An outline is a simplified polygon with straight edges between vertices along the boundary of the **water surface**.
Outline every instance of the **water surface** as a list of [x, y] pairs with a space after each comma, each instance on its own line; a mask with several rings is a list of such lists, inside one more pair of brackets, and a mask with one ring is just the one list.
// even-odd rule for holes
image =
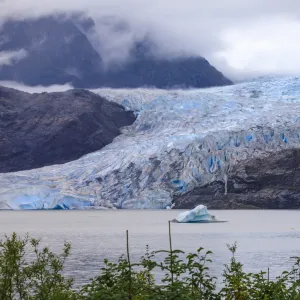
[[[175, 210], [139, 211], [120, 210], [116, 211], [0, 211], [0, 236], [14, 232], [21, 234], [27, 233], [35, 237], [41, 237], [44, 245], [48, 245], [54, 250], [58, 251], [65, 241], [71, 242], [73, 247], [71, 256], [66, 269], [67, 274], [74, 277], [77, 283], [83, 283], [93, 276], [97, 275], [104, 258], [115, 260], [125, 252], [125, 230], [129, 229], [130, 239], [130, 247], [132, 260], [137, 260], [144, 252], [147, 244], [154, 250], [168, 248], [168, 221], [174, 218], [180, 211]], [[213, 275], [220, 275], [223, 269], [223, 265], [229, 261], [230, 255], [226, 246], [236, 241], [238, 245], [237, 257], [243, 262], [247, 271], [258, 271], [270, 267], [271, 276], [277, 276], [281, 270], [291, 265], [290, 257], [300, 255], [300, 210], [253, 210], [227, 211], [211, 210], [219, 219], [228, 220], [228, 223], [198, 224], [172, 224], [173, 247], [192, 252], [201, 246], [214, 252], [212, 270]]]

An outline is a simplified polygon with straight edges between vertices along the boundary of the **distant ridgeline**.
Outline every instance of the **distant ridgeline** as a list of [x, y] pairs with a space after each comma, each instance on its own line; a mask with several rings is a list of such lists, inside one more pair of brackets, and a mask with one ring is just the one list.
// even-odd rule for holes
[[[11, 54], [7, 62], [0, 64], [0, 80], [21, 82], [27, 85], [48, 85], [71, 83], [74, 87], [83, 88], [109, 87], [116, 88], [128, 87], [132, 88], [146, 86], [161, 88], [184, 87], [206, 87], [228, 85], [233, 83], [212, 66], [203, 57], [195, 57], [159, 58], [153, 55], [153, 48], [159, 48], [159, 45], [155, 45], [150, 38], [146, 37], [133, 44], [127, 62], [107, 69], [100, 54], [95, 49], [89, 38], [88, 32], [93, 31], [95, 23], [91, 20], [84, 20], [76, 17], [72, 18], [47, 16], [42, 18], [18, 21], [11, 20], [6, 22], [0, 30], [0, 52]], [[117, 30], [125, 30], [115, 26]]]

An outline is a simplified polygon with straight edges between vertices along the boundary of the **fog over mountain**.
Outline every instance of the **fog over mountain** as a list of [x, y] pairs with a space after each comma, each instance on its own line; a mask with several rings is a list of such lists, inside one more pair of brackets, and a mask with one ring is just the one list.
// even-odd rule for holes
[[[120, 60], [126, 60], [133, 43], [148, 34], [160, 45], [159, 54], [163, 56], [192, 55], [201, 55], [226, 75], [232, 79], [238, 80], [246, 77], [270, 74], [297, 74], [300, 67], [300, 59], [299, 54], [300, 46], [297, 42], [300, 32], [299, 12], [300, 4], [298, 0], [289, 0], [285, 1], [277, 0], [256, 0], [249, 2], [234, 0], [217, 1], [217, 0], [203, 1], [189, 0], [182, 2], [177, 2], [166, 0], [155, 2], [148, 0], [100, 0], [74, 0], [46, 0], [37, 2], [33, 0], [15, 0], [13, 6], [11, 0], [1, 0], [0, 5], [0, 18], [3, 24], [9, 18], [17, 19], [32, 18], [59, 13], [75, 14], [81, 11], [95, 20], [96, 30], [90, 37], [94, 46], [101, 56], [106, 64]], [[16, 60], [25, 53], [7, 53], [0, 52], [0, 64], [9, 63], [14, 56]], [[117, 30], [105, 21], [112, 18], [124, 22], [126, 29], [126, 34], [121, 30]]]
[[[3, 150], [0, 156], [0, 209], [146, 208], [165, 208], [174, 204], [178, 207], [189, 208], [201, 203], [216, 208], [300, 208], [299, 118], [300, 108], [300, 61], [298, 40], [300, 32], [299, 1], [255, 0], [248, 3], [238, 0], [208, 1], [188, 0], [183, 2], [138, 0], [59, 0], [44, 1], [20, 0], [0, 0], [0, 85], [27, 91], [27, 93], [0, 87], [0, 140]], [[90, 91], [77, 89], [66, 91], [72, 87], [90, 89]], [[237, 84], [250, 77], [260, 77]], [[33, 93], [57, 91], [64, 93]]]
[[[112, 47], [112, 43], [118, 43], [127, 37], [132, 31], [128, 22], [112, 17], [103, 17], [101, 25], [101, 33], [94, 20], [82, 14], [56, 14], [21, 20], [9, 19], [3, 23], [0, 33], [0, 50], [2, 54], [2, 64], [0, 60], [0, 81], [12, 81], [31, 86], [45, 85], [44, 86], [72, 84], [75, 88], [97, 88], [101, 87], [124, 88], [150, 87], [163, 88], [199, 88], [232, 84], [233, 83], [215, 68], [202, 56], [190, 53], [164, 53], [164, 43], [156, 40], [155, 34], [147, 33], [133, 39], [132, 43], [120, 48], [120, 44]], [[104, 33], [109, 29], [113, 34]]]

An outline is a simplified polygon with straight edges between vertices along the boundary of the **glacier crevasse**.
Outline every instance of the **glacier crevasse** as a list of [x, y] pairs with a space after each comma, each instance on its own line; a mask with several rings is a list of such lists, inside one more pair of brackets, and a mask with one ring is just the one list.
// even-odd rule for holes
[[299, 148], [300, 144], [300, 79], [296, 77], [261, 78], [232, 86], [197, 90], [176, 90], [170, 91], [145, 89], [127, 90], [100, 89], [95, 92], [134, 111], [138, 117], [134, 124], [122, 129], [122, 134], [111, 143], [99, 151], [87, 155], [75, 161], [61, 165], [55, 165], [33, 170], [13, 173], [0, 174], [0, 209], [32, 209], [121, 208], [165, 208], [171, 205], [173, 196], [188, 193], [196, 187], [205, 185], [216, 180], [223, 182], [226, 188], [227, 173], [240, 161], [252, 157], [263, 157], [270, 153], [284, 149]]

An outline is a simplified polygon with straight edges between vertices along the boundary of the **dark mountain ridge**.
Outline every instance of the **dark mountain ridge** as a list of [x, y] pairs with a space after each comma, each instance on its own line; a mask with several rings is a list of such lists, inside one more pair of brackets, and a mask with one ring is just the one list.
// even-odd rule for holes
[[[50, 16], [37, 19], [31, 19], [19, 21], [11, 20], [6, 22], [0, 30], [0, 51], [10, 52], [24, 49], [26, 56], [7, 65], [0, 66], [0, 80], [5, 80], [21, 82], [27, 85], [48, 85], [69, 83], [78, 88], [94, 88], [105, 87], [122, 88], [127, 87], [134, 88], [144, 86], [161, 88], [184, 87], [205, 87], [227, 85], [233, 83], [212, 66], [203, 57], [195, 56], [189, 57], [163, 58], [153, 55], [153, 48], [159, 46], [154, 44], [149, 35], [135, 42], [130, 51], [130, 58], [117, 68], [105, 68], [101, 56], [94, 48], [86, 32], [95, 28], [93, 20], [76, 17], [70, 18], [59, 16]], [[116, 30], [124, 31], [124, 26], [116, 26]]]
[[0, 173], [17, 171], [36, 168], [56, 164], [63, 163], [77, 159], [83, 155], [100, 149], [111, 142], [120, 132], [121, 127], [130, 125], [136, 120], [133, 112], [127, 111], [121, 106], [86, 90], [71, 90], [61, 93], [52, 93], [30, 94], [12, 89], [0, 87]]

